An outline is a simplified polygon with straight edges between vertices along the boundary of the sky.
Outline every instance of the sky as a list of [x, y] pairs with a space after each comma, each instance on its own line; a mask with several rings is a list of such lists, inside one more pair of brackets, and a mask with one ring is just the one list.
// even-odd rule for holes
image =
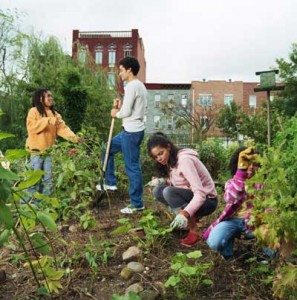
[[292, 44], [297, 42], [297, 0], [103, 0], [1, 0], [0, 7], [3, 11], [16, 8], [23, 13], [21, 26], [28, 32], [40, 34], [45, 38], [52, 35], [58, 38], [66, 52], [71, 54], [72, 34], [73, 29], [84, 31], [129, 31], [133, 29], [138, 29], [144, 43], [147, 68], [147, 83], [190, 83], [195, 80], [225, 80], [253, 82], [261, 79], [254, 73], [258, 71], [264, 71], [277, 68], [276, 59], [281, 58], [288, 60], [288, 56], [292, 49]]

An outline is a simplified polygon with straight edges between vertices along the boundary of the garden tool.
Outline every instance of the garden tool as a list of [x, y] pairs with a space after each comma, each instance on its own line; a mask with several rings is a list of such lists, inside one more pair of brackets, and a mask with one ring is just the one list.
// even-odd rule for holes
[[[102, 200], [106, 194], [107, 192], [104, 184], [105, 178], [105, 174], [108, 160], [113, 132], [115, 120], [114, 116], [111, 121], [111, 125], [110, 127], [108, 139], [106, 149], [103, 165], [102, 169], [101, 176], [99, 183], [100, 187], [100, 190], [97, 190], [96, 193], [95, 198], [92, 204], [92, 207], [94, 207], [98, 205]], [[114, 108], [118, 109], [118, 104], [117, 102]]]

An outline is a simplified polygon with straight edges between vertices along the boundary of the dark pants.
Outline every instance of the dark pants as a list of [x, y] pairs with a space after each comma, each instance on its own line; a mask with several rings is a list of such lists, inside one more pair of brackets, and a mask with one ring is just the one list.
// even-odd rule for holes
[[[156, 199], [167, 206], [169, 206], [172, 211], [177, 215], [178, 211], [186, 207], [193, 197], [193, 192], [188, 189], [179, 188], [162, 184], [155, 187], [153, 191], [153, 194]], [[210, 198], [206, 197], [206, 201], [204, 203], [195, 214], [196, 218], [199, 219], [205, 216], [209, 215], [214, 212], [217, 207], [218, 202], [217, 198]]]

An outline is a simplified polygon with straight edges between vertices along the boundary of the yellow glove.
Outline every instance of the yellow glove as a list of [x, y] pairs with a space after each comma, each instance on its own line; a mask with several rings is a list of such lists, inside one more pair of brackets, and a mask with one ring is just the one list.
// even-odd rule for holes
[[254, 152], [254, 148], [252, 147], [248, 147], [248, 148], [244, 150], [239, 153], [238, 165], [238, 169], [245, 170], [248, 168], [251, 163], [257, 156], [258, 155]]

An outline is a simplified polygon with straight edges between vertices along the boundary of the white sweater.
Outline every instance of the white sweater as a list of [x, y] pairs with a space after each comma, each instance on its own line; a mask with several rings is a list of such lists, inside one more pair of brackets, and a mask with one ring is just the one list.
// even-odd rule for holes
[[140, 80], [136, 79], [127, 83], [124, 89], [125, 92], [123, 102], [121, 109], [117, 112], [116, 117], [122, 119], [122, 124], [125, 130], [129, 132], [137, 132], [145, 130], [144, 121], [144, 116], [145, 110], [147, 103], [147, 91], [143, 83]]

